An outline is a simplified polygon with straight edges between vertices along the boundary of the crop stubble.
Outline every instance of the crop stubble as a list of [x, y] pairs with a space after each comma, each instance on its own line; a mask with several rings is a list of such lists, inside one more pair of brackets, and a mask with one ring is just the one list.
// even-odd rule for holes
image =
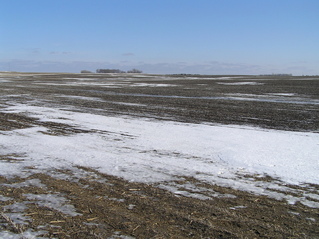
[[[46, 231], [43, 236], [51, 238], [100, 238], [132, 236], [138, 238], [319, 238], [319, 210], [307, 207], [299, 203], [291, 205], [286, 202], [214, 185], [209, 185], [184, 176], [183, 181], [189, 181], [196, 185], [225, 194], [230, 194], [237, 197], [217, 197], [210, 200], [202, 200], [174, 194], [152, 185], [128, 182], [120, 178], [103, 174], [88, 168], [79, 168], [79, 170], [90, 173], [104, 182], [95, 180], [87, 176], [76, 181], [62, 179], [46, 174], [34, 174], [27, 178], [0, 178], [0, 194], [17, 202], [28, 202], [28, 209], [24, 213], [30, 219], [26, 225], [17, 225], [4, 216], [3, 206], [11, 204], [12, 200], [0, 201], [2, 208], [0, 219], [1, 224], [0, 229], [18, 233], [29, 228]], [[13, 102], [40, 104], [75, 107], [78, 111], [99, 114], [127, 114], [135, 116], [196, 123], [202, 122], [249, 125], [275, 129], [302, 131], [318, 131], [319, 121], [318, 104], [297, 104], [269, 101], [269, 95], [282, 95], [281, 99], [291, 99], [288, 97], [301, 97], [293, 100], [315, 102], [319, 100], [319, 80], [307, 77], [285, 77], [278, 79], [271, 77], [241, 76], [233, 79], [219, 78], [213, 80], [203, 76], [149, 76], [144, 78], [125, 75], [33, 74], [22, 74], [12, 80], [16, 76], [8, 74], [5, 78], [13, 81], [1, 83], [1, 103], [3, 108]], [[47, 133], [61, 135], [87, 133], [71, 125], [43, 122], [25, 115], [1, 112], [0, 117], [0, 129], [6, 131], [40, 125], [50, 129]], [[67, 198], [69, 204], [74, 206], [78, 215], [74, 216], [66, 215], [52, 208], [38, 205], [24, 196], [29, 193], [36, 194], [54, 193]], [[111, 83], [119, 88], [88, 84], [79, 85], [73, 78], [87, 78], [102, 83]], [[14, 188], [9, 186], [30, 179], [39, 179], [45, 187], [33, 186]], [[8, 162], [20, 160], [18, 155], [2, 155], [0, 159]], [[170, 86], [151, 87], [143, 84], [169, 84]], [[62, 171], [57, 173], [72, 176], [72, 172]], [[313, 190], [318, 193], [318, 185], [311, 185]], [[260, 100], [242, 100], [257, 96]], [[254, 178], [258, 180], [275, 180], [271, 178]], [[84, 97], [93, 97], [100, 100], [90, 100]], [[251, 82], [251, 84], [237, 84], [241, 82]]]

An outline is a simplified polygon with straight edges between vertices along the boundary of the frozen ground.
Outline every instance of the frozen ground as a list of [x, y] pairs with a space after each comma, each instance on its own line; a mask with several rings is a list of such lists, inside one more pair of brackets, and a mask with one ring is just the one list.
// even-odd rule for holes
[[[23, 126], [10, 128], [0, 131], [0, 153], [5, 160], [0, 160], [0, 175], [6, 178], [20, 177], [25, 178], [37, 173], [44, 173], [64, 180], [65, 175], [56, 173], [60, 170], [71, 170], [75, 176], [79, 173], [78, 166], [95, 169], [99, 172], [123, 178], [131, 182], [146, 183], [169, 191], [175, 194], [205, 200], [217, 197], [237, 197], [228, 193], [223, 194], [199, 186], [185, 179], [189, 177], [208, 184], [231, 188], [286, 201], [290, 204], [300, 203], [311, 208], [319, 208], [319, 194], [316, 186], [319, 182], [319, 135], [317, 130], [298, 131], [263, 128], [257, 125], [223, 124], [215, 121], [197, 123], [176, 121], [170, 116], [163, 119], [156, 117], [143, 117], [139, 114], [133, 114], [129, 111], [120, 115], [107, 114], [108, 110], [114, 113], [111, 108], [99, 108], [95, 106], [89, 111], [86, 102], [105, 103], [112, 102], [105, 95], [115, 95], [121, 98], [111, 104], [119, 106], [144, 108], [148, 106], [147, 102], [125, 101], [127, 96], [140, 98], [144, 95], [150, 96], [149, 92], [135, 92], [138, 87], [154, 89], [160, 87], [176, 87], [176, 81], [172, 83], [147, 82], [132, 82], [126, 78], [122, 81], [118, 79], [114, 82], [101, 82], [86, 78], [65, 78], [59, 82], [41, 81], [40, 76], [34, 76], [35, 81], [19, 81], [14, 85], [14, 79], [6, 76], [0, 82], [8, 85], [2, 89], [0, 114], [26, 117]], [[174, 98], [183, 97], [190, 99], [210, 98], [226, 100], [280, 102], [286, 104], [303, 104], [315, 111], [319, 100], [289, 92], [274, 92], [262, 94], [226, 92], [223, 96], [170, 95]], [[63, 197], [53, 194], [25, 194], [26, 199], [36, 201], [40, 205], [48, 205], [56, 210], [61, 210], [72, 216], [78, 215], [74, 208]], [[115, 87], [134, 89], [134, 92], [107, 92], [90, 95], [66, 94], [62, 85], [85, 87]], [[240, 82], [229, 82], [229, 78], [218, 77], [216, 83], [225, 87], [262, 87], [266, 82], [248, 81], [244, 79]], [[16, 218], [16, 223], [29, 221], [20, 214], [28, 204], [14, 204], [6, 209], [19, 214], [21, 218]], [[57, 90], [50, 96], [37, 93], [42, 87], [62, 87], [59, 95]], [[25, 94], [14, 94], [14, 88], [27, 88], [32, 90], [20, 90]], [[25, 181], [36, 187], [41, 187], [41, 181]], [[72, 105], [70, 101], [83, 102], [83, 108]], [[15, 119], [6, 118], [6, 123], [21, 124]], [[2, 232], [1, 236], [10, 236], [10, 232]], [[10, 200], [2, 195], [0, 201]], [[239, 205], [234, 210], [246, 207]], [[26, 235], [33, 232], [23, 231]], [[98, 92], [95, 88], [90, 91]], [[177, 105], [170, 105], [172, 109]], [[157, 94], [153, 97], [162, 97]]]
[[[275, 189], [285, 192], [285, 184], [296, 184], [307, 187], [311, 184], [316, 184], [319, 180], [319, 134], [307, 132], [294, 132], [230, 125], [216, 125], [181, 123], [170, 121], [163, 121], [129, 117], [110, 117], [76, 112], [66, 109], [59, 109], [21, 104], [5, 107], [1, 112], [27, 115], [43, 122], [51, 122], [68, 125], [87, 132], [69, 135], [55, 135], [50, 133], [50, 129], [38, 126], [5, 132], [0, 134], [1, 150], [3, 155], [18, 154], [21, 161], [15, 164], [11, 162], [1, 162], [1, 174], [7, 177], [25, 174], [25, 178], [30, 172], [24, 168], [33, 168], [31, 173], [60, 168], [70, 168], [77, 166], [91, 167], [97, 169], [101, 172], [121, 177], [131, 181], [150, 183], [160, 183], [174, 192], [175, 188], [169, 182], [181, 176], [188, 176], [210, 183], [267, 195], [278, 198], [285, 198], [291, 203], [298, 201], [314, 207], [319, 207], [319, 203], [308, 200], [311, 195], [306, 194], [301, 198], [270, 191]], [[258, 178], [267, 175], [278, 180], [270, 183], [256, 181], [244, 175], [253, 175]]]

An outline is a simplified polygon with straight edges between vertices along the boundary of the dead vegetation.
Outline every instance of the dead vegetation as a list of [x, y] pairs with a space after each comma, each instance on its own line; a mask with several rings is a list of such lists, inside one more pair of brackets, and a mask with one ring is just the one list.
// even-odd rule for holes
[[[113, 176], [101, 174], [91, 169], [79, 168], [83, 176], [75, 180], [72, 171], [64, 171], [56, 172], [59, 176], [40, 174], [35, 174], [25, 179], [16, 177], [12, 179], [1, 178], [1, 189], [0, 194], [9, 199], [5, 201], [1, 201], [2, 215], [1, 229], [19, 233], [29, 228], [35, 231], [43, 231], [42, 237], [57, 238], [110, 238], [114, 235], [130, 236], [136, 238], [274, 238], [318, 238], [319, 232], [318, 222], [319, 218], [318, 209], [309, 208], [300, 204], [290, 205], [283, 201], [274, 200], [264, 196], [259, 196], [228, 188], [200, 183], [202, 187], [225, 194], [233, 195], [235, 197], [217, 197], [206, 200], [201, 200], [172, 193], [150, 185], [129, 182]], [[19, 202], [28, 205], [21, 214], [28, 218], [23, 225], [13, 222], [7, 214], [11, 212], [4, 206]], [[66, 199], [60, 208], [70, 205], [74, 208], [73, 216], [68, 212], [61, 211], [51, 202], [39, 203], [40, 198], [47, 194], [57, 195]], [[25, 184], [21, 186], [21, 182], [26, 182], [37, 179], [40, 185]], [[28, 198], [27, 195], [39, 195], [38, 200]], [[62, 174], [70, 178], [70, 180], [60, 179]], [[197, 181], [192, 178], [186, 178], [193, 183]]]
[[[145, 184], [131, 182], [87, 168], [77, 168], [76, 171], [60, 170], [38, 173], [32, 173], [27, 177], [0, 177], [0, 230], [20, 234], [22, 238], [28, 238], [24, 233], [28, 231], [35, 232], [38, 238], [195, 238], [319, 238], [319, 209], [308, 207], [300, 203], [290, 204], [283, 200], [277, 200], [230, 188], [201, 182], [191, 177], [184, 177], [174, 183], [179, 186], [179, 190], [192, 195], [199, 193], [184, 186], [187, 182], [201, 188], [201, 193], [208, 199], [201, 199], [161, 189], [159, 184]], [[17, 102], [43, 99], [51, 104], [61, 106], [70, 105], [84, 112], [89, 112], [103, 108], [114, 114], [127, 114], [177, 120], [189, 122], [214, 122], [246, 124], [291, 130], [318, 130], [318, 112], [315, 105], [305, 107], [298, 105], [290, 106], [271, 103], [249, 102], [194, 100], [190, 98], [155, 98], [135, 96], [131, 94], [163, 94], [163, 88], [146, 87], [119, 89], [113, 87], [110, 95], [109, 90], [88, 86], [75, 88], [70, 85], [43, 87], [37, 83], [42, 76], [42, 83], [66, 83], [59, 75], [30, 75], [21, 75], [27, 79], [16, 79], [14, 83], [6, 83], [8, 92], [0, 90], [3, 95], [0, 101], [4, 105], [8, 104], [7, 100]], [[44, 134], [67, 135], [89, 132], [70, 125], [52, 122], [43, 122], [36, 118], [8, 112], [0, 112], [0, 131], [4, 132], [36, 126], [45, 127]], [[195, 96], [204, 95], [208, 97], [214, 94], [238, 92], [247, 92], [242, 86], [208, 85], [213, 83], [204, 79], [190, 80], [176, 79], [171, 84], [180, 85], [174, 88], [165, 88], [165, 94]], [[284, 90], [289, 93], [297, 88], [284, 88], [284, 82], [273, 81], [273, 85], [253, 87], [253, 94], [261, 94], [275, 91], [280, 92]], [[280, 192], [288, 195], [301, 196], [293, 193], [306, 191], [310, 194], [318, 195], [319, 185], [308, 185], [309, 188], [287, 185], [287, 188], [295, 189], [294, 192]], [[95, 102], [76, 99], [57, 99], [56, 95], [63, 94], [69, 95], [99, 97], [105, 101]], [[314, 87], [307, 86], [307, 82], [296, 81], [292, 84], [299, 85], [298, 94], [302, 94], [311, 88], [311, 97], [316, 98], [318, 94]], [[238, 175], [263, 183], [279, 181], [268, 176], [248, 175]], [[17, 163], [24, 158], [13, 153], [9, 155], [1, 155], [0, 160], [6, 163]], [[204, 85], [194, 91], [187, 88]], [[217, 192], [215, 197], [208, 197], [212, 191]], [[78, 77], [73, 75], [63, 75], [63, 77]], [[134, 106], [134, 104], [143, 104], [148, 106]], [[121, 102], [133, 104], [117, 104]], [[313, 202], [319, 200], [312, 197]], [[136, 82], [143, 83], [139, 78]], [[29, 168], [30, 173], [34, 168]]]

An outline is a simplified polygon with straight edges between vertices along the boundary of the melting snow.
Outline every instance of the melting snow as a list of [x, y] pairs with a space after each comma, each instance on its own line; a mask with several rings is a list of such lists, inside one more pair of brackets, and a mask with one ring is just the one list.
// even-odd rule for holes
[[0, 195], [0, 201], [7, 201], [14, 200], [12, 198], [8, 197], [7, 197]]
[[[181, 194], [186, 194], [168, 183], [184, 176], [191, 176], [199, 180], [270, 196], [280, 199], [284, 198], [292, 203], [299, 201], [313, 207], [319, 207], [319, 202], [309, 201], [306, 196], [299, 198], [279, 192], [288, 190], [283, 184], [297, 184], [301, 185], [309, 183], [319, 184], [319, 134], [315, 133], [293, 132], [229, 125], [190, 124], [168, 121], [159, 121], [139, 118], [102, 116], [59, 109], [19, 104], [2, 109], [1, 111], [20, 113], [39, 118], [43, 121], [53, 121], [72, 125], [87, 130], [92, 133], [82, 133], [66, 136], [58, 136], [43, 134], [47, 129], [43, 127], [35, 127], [10, 131], [1, 131], [0, 136], [0, 149], [2, 154], [19, 154], [24, 161], [14, 162], [0, 162], [0, 175], [7, 176], [17, 175], [21, 176], [30, 174], [27, 167], [33, 167], [33, 172], [41, 172], [59, 168], [66, 168], [74, 170], [74, 166], [83, 166], [97, 169], [101, 172], [121, 177], [133, 181], [162, 184]], [[268, 184], [242, 176], [247, 175], [269, 175], [279, 180]], [[43, 194], [40, 202], [52, 203]], [[33, 199], [36, 195], [25, 195]], [[56, 206], [61, 208], [62, 201]], [[314, 194], [311, 198], [317, 198]]]
[[24, 194], [25, 197], [30, 200], [35, 200], [39, 206], [43, 206], [48, 207], [61, 212], [62, 213], [72, 216], [82, 215], [76, 212], [74, 206], [66, 203], [68, 201], [63, 197], [59, 196], [55, 194]]
[[46, 188], [46, 185], [41, 183], [41, 180], [37, 179], [31, 179], [24, 181], [25, 182], [10, 184], [3, 184], [4, 186], [9, 187], [17, 188], [33, 186], [42, 188]]
[[257, 82], [232, 82], [234, 83], [228, 82], [217, 82], [217, 84], [226, 85], [262, 85], [265, 83]]
[[0, 232], [0, 238], [11, 239], [20, 239], [24, 238], [29, 239], [34, 239], [39, 238], [38, 236], [43, 239], [48, 238], [40, 236], [42, 235], [46, 233], [46, 231], [38, 231], [36, 232], [31, 229], [28, 229], [22, 233], [18, 234], [6, 231], [4, 231]]

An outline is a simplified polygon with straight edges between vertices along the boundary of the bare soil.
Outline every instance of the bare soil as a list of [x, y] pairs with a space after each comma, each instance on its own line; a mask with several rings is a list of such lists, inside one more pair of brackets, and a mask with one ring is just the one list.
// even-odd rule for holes
[[[0, 200], [0, 231], [10, 231], [18, 234], [30, 229], [44, 232], [37, 237], [58, 238], [319, 238], [319, 209], [308, 207], [299, 203], [293, 204], [263, 196], [197, 181], [189, 176], [182, 180], [219, 193], [234, 195], [234, 197], [217, 197], [207, 200], [187, 197], [161, 189], [155, 184], [146, 184], [129, 182], [113, 176], [102, 174], [90, 168], [77, 168], [85, 176], [74, 179], [73, 171], [63, 170], [50, 173], [37, 173], [25, 178], [0, 176], [0, 195], [10, 200]], [[74, 110], [96, 114], [127, 114], [136, 116], [196, 123], [207, 122], [211, 123], [240, 124], [276, 129], [319, 132], [319, 115], [318, 104], [299, 103], [308, 99], [310, 103], [319, 100], [319, 79], [307, 77], [286, 77], [275, 79], [271, 77], [246, 76], [236, 79], [221, 78], [212, 81], [206, 76], [167, 76], [134, 77], [126, 75], [80, 74], [2, 74], [2, 78], [10, 81], [1, 83], [0, 108], [15, 103], [45, 104], [54, 107], [74, 107]], [[26, 115], [4, 112], [0, 112], [0, 132], [40, 125], [50, 129], [49, 133], [56, 135], [66, 135], [86, 132], [73, 126], [51, 122], [44, 122]], [[42, 205], [28, 198], [28, 194], [42, 195], [53, 194], [66, 198], [69, 205], [73, 205], [77, 215], [66, 214], [47, 204]], [[6, 216], [6, 206], [14, 203], [27, 203], [28, 207], [23, 213], [28, 223], [16, 223]], [[72, 78], [84, 78], [105, 83], [119, 84], [126, 80], [141, 86], [111, 88], [87, 85], [74, 85]], [[300, 98], [297, 103], [288, 103], [281, 101], [270, 101], [265, 97], [275, 93], [284, 95], [279, 99], [295, 96]], [[17, 163], [20, 155], [4, 155], [0, 153], [0, 161]], [[14, 186], [32, 179], [38, 179], [41, 185], [32, 185]], [[319, 194], [319, 185], [309, 185], [309, 193]], [[269, 101], [243, 100], [243, 96], [264, 99]], [[218, 98], [234, 95], [235, 93], [241, 100]], [[269, 177], [254, 179], [263, 182], [275, 180]], [[303, 187], [287, 185], [287, 187], [308, 190]], [[162, 86], [150, 87], [144, 84], [162, 84]], [[103, 101], [91, 100], [81, 97], [94, 97]], [[252, 84], [228, 84], [250, 82]], [[57, 174], [65, 176], [57, 178]]]
[[[16, 226], [7, 222], [2, 217], [2, 229], [18, 232], [27, 228], [46, 231], [43, 236], [51, 238], [107, 238], [112, 236], [116, 231], [122, 235], [138, 238], [318, 238], [319, 233], [318, 220], [318, 209], [309, 208], [300, 204], [290, 205], [283, 201], [279, 201], [263, 196], [257, 196], [248, 193], [214, 185], [200, 184], [217, 192], [227, 193], [237, 196], [233, 198], [215, 198], [211, 200], [201, 200], [177, 195], [150, 185], [129, 182], [109, 175], [102, 175], [97, 172], [93, 171], [101, 179], [106, 179], [106, 183], [96, 182], [89, 177], [80, 179], [77, 183], [59, 179], [43, 174], [36, 174], [26, 179], [17, 178], [11, 179], [1, 178], [1, 183], [7, 186], [1, 186], [1, 195], [14, 198], [15, 202], [29, 202], [25, 215], [32, 219], [27, 225]], [[68, 199], [68, 203], [73, 206], [80, 215], [74, 216], [66, 215], [47, 206], [40, 206], [36, 203], [27, 199], [24, 195], [29, 194], [43, 194], [52, 193], [62, 195]], [[25, 186], [27, 187], [13, 188], [9, 186], [30, 179], [39, 179], [46, 187]], [[13, 202], [11, 201], [1, 202], [2, 207]], [[194, 181], [193, 177], [185, 180]], [[92, 171], [86, 168], [80, 168], [83, 170]], [[62, 174], [72, 174], [66, 171]]]

